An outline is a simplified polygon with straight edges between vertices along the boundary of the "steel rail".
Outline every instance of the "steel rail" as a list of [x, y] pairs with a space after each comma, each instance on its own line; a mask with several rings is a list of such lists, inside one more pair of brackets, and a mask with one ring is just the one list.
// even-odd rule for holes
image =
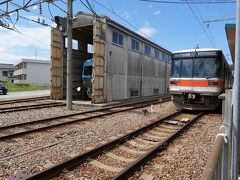
[[8, 107], [0, 108], [0, 114], [3, 113], [15, 112], [19, 111], [23, 111], [33, 109], [38, 109], [52, 107], [65, 106], [65, 104], [60, 102], [54, 102], [50, 103], [40, 104], [30, 105], [20, 106], [12, 107]]
[[147, 153], [141, 157], [141, 158], [134, 162], [126, 168], [122, 170], [122, 171], [112, 178], [112, 180], [126, 180], [137, 171], [141, 169], [141, 167], [151, 160], [159, 153], [165, 149], [168, 145], [170, 143], [180, 134], [194, 122], [205, 113], [202, 112], [192, 119], [186, 124], [173, 134], [162, 142], [157, 145], [154, 147]]
[[90, 150], [77, 156], [58, 164], [47, 169], [29, 176], [25, 179], [32, 180], [39, 180], [37, 179], [45, 180], [49, 179], [59, 174], [64, 170], [73, 168], [87, 161], [88, 159], [93, 158], [103, 153], [104, 151], [109, 150], [115, 147], [120, 144], [124, 143], [126, 140], [138, 135], [148, 130], [153, 128], [164, 121], [170, 118], [177, 116], [177, 115], [182, 113], [182, 111], [180, 111], [160, 119], [150, 124], [138, 129], [123, 136], [119, 138], [113, 140], [105, 144], [101, 145], [96, 148], [92, 150]]
[[[102, 114], [95, 115], [78, 119], [62, 122], [55, 124], [49, 125], [42, 127], [30, 129], [29, 127], [24, 131], [22, 131], [14, 133], [1, 136], [0, 135], [0, 140], [5, 140], [10, 138], [19, 137], [17, 136], [23, 135], [34, 132], [40, 131], [51, 128], [61, 126], [78, 122], [85, 121], [91, 119], [113, 114], [130, 110], [144, 107], [149, 105], [153, 103], [146, 103], [145, 105], [141, 104], [137, 106], [124, 109], [117, 110], [109, 112]], [[1, 127], [0, 126], [0, 130], [5, 130], [3, 129], [18, 127], [23, 125], [32, 124], [40, 122], [49, 121], [61, 118], [79, 115], [88, 113], [97, 112], [99, 111], [99, 109], [97, 110], [95, 110], [77, 113], [75, 114], [65, 115], [58, 117], [49, 118], [31, 122], [26, 122], [21, 124], [17, 124]], [[101, 110], [102, 111], [108, 110], [113, 108], [106, 108]], [[117, 108], [119, 108], [118, 106]]]
[[41, 100], [48, 99], [51, 97], [49, 96], [41, 96], [43, 97], [38, 97], [30, 98], [20, 99], [8, 100], [0, 101], [0, 105], [3, 105], [15, 103], [19, 103], [32, 101]]
[[0, 107], [0, 112], [6, 110], [20, 109], [23, 108], [34, 107], [47, 105], [54, 104], [63, 104], [60, 102], [47, 102], [45, 103], [37, 104], [27, 105], [19, 106], [5, 107]]
[[[65, 118], [74, 116], [83, 115], [89, 113], [99, 112], [115, 108], [120, 108], [124, 106], [129, 106], [137, 104], [140, 104], [138, 103], [134, 103], [130, 104], [120, 105], [115, 106], [107, 107], [99, 109], [92, 110], [80, 112], [64, 115], [52, 117], [50, 118], [46, 118], [38, 120], [32, 121], [21, 123], [13, 124], [5, 126], [0, 126], [0, 130], [22, 126], [29, 125], [42, 122], [49, 121], [53, 121], [53, 120]], [[169, 99], [168, 97], [166, 98], [162, 101], [161, 102], [162, 103], [170, 100]], [[152, 103], [155, 104], [160, 102], [156, 102], [154, 102], [156, 103]], [[149, 102], [147, 101], [143, 103]], [[146, 106], [149, 105], [148, 103]], [[152, 100], [151, 102], [153, 102]]]

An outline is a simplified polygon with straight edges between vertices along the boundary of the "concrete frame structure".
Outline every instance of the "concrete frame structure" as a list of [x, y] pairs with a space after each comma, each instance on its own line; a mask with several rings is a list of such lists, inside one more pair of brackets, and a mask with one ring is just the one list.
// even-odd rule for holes
[[21, 59], [21, 60], [15, 63], [14, 65], [15, 69], [14, 74], [15, 78], [14, 82], [17, 83], [27, 83], [36, 85], [41, 86], [49, 86], [50, 82], [50, 61], [46, 60], [42, 60], [26, 59]]
[[[105, 16], [94, 15], [80, 12], [74, 16], [73, 23], [73, 55], [72, 59], [73, 67], [73, 97], [80, 95], [75, 91], [76, 87], [81, 86], [82, 82], [81, 74], [84, 60], [91, 58], [93, 59], [92, 98], [92, 103], [108, 102], [128, 99], [133, 98], [153, 96], [166, 94], [168, 90], [168, 80], [170, 76], [171, 60], [171, 52], [121, 25]], [[66, 98], [66, 47], [65, 49], [66, 34], [62, 33], [59, 29], [65, 32], [66, 26], [66, 18], [55, 17], [58, 22], [58, 29], [52, 29], [51, 67], [51, 97], [54, 99], [62, 99]], [[93, 46], [93, 52], [89, 52], [89, 46]], [[132, 41], [138, 42], [134, 49]], [[148, 47], [150, 50], [150, 55]]]
[[0, 81], [12, 81], [14, 80], [13, 71], [14, 73], [14, 68], [13, 64], [6, 64], [0, 63]]

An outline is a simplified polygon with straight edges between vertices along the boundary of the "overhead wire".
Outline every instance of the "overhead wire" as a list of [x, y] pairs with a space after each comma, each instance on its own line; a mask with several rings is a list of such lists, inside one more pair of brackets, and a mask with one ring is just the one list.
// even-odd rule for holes
[[[44, 18], [52, 21], [55, 22], [54, 19], [52, 19], [42, 14], [37, 13], [32, 11], [28, 9], [27, 12], [30, 13], [34, 14], [35, 15], [44, 17]], [[11, 2], [13, 5], [19, 6], [21, 5], [16, 4], [12, 2]], [[17, 13], [19, 12], [18, 10]], [[49, 3], [48, 4], [49, 6]]]
[[[202, 25], [200, 21], [195, 12], [189, 3], [188, 4], [188, 5], [195, 18], [199, 24], [203, 31], [206, 35], [213, 47], [215, 47], [215, 45], [209, 36], [207, 32], [203, 26]], [[185, 1], [188, 2], [188, 0]]]
[[[40, 24], [41, 25], [53, 28], [51, 25], [44, 23], [44, 19], [42, 23], [38, 21], [32, 19], [19, 15], [19, 11], [22, 10], [23, 10], [29, 13], [29, 12], [35, 14], [39, 16], [39, 15], [47, 19], [49, 19], [55, 22], [54, 19], [55, 18], [51, 19], [45, 16], [40, 12], [40, 14], [38, 14], [29, 10], [28, 8], [33, 6], [40, 5], [43, 3], [48, 3], [48, 7], [51, 1], [52, 3], [54, 0], [53, 1], [49, 0], [39, 0], [31, 4], [32, 0], [30, 0], [22, 6], [19, 5], [13, 2], [12, 2], [11, 1], [13, 0], [7, 0], [9, 1], [2, 2], [0, 5], [6, 3], [8, 3], [11, 2], [11, 3], [18, 8], [13, 9], [15, 10], [8, 11], [8, 7], [5, 12], [1, 8], [0, 11], [4, 12], [0, 15], [0, 17], [6, 24], [6, 26], [0, 26], [1, 27], [11, 30], [29, 38], [33, 39], [49, 47], [51, 47], [51, 44], [45, 42], [28, 34], [26, 34], [17, 29], [16, 26], [15, 26], [19, 19], [19, 18], [36, 23]], [[13, 26], [13, 28], [11, 28], [8, 22], [2, 17], [6, 16], [10, 21]], [[15, 23], [13, 22], [11, 17], [9, 16], [12, 15], [17, 17], [15, 21], [16, 21]], [[49, 12], [52, 17], [53, 17], [50, 9], [49, 8]], [[60, 11], [61, 10], [66, 13], [63, 9], [60, 8]], [[59, 7], [53, 3], [50, 4], [54, 4], [59, 9]], [[64, 3], [65, 2], [61, 0], [61, 2], [62, 2]], [[16, 11], [17, 15], [13, 13], [15, 13]]]
[[[48, 2], [48, 9], [49, 13], [52, 18], [53, 21], [54, 19], [54, 16], [52, 14], [50, 7], [50, 4]], [[55, 22], [56, 21], [54, 21], [54, 22]]]
[[50, 3], [53, 5], [63, 12], [68, 15], [68, 12], [63, 9], [57, 5], [53, 2], [54, 3]]
[[63, 0], [59, 0], [66, 5], [68, 5], [68, 3]]
[[96, 15], [96, 12], [94, 11], [86, 4], [81, 0], [79, 0], [80, 2], [81, 4], [82, 2], [82, 6], [83, 5], [91, 12]]
[[91, 0], [93, 1], [100, 6], [112, 13], [125, 22], [132, 27], [137, 30], [144, 35], [150, 39], [154, 42], [156, 41], [152, 39], [149, 37], [149, 36], [136, 26], [131, 23], [119, 15], [119, 14], [105, 6], [95, 0]]
[[[36, 40], [41, 43], [49, 46], [50, 48], [51, 46], [51, 45], [44, 42], [39, 39], [36, 38], [28, 34], [26, 34], [18, 30], [14, 29], [9, 29], [11, 30], [18, 33], [30, 38]], [[0, 28], [2, 27], [1, 25]], [[4, 28], [4, 27], [3, 26], [3, 28]]]
[[110, 0], [107, 0], [108, 3], [113, 12], [115, 12], [111, 3], [110, 4]]
[[236, 18], [224, 18], [222, 19], [217, 19], [211, 20], [203, 21], [203, 23], [207, 23], [208, 24], [214, 22], [225, 21], [236, 20]]
[[87, 2], [88, 6], [91, 10], [91, 13], [92, 11], [95, 15], [96, 13], [89, 1], [90, 0], [84, 0]]
[[[204, 21], [204, 19], [198, 8], [196, 4], [193, 4], [193, 5], [197, 11], [197, 12], [200, 17], [203, 23]], [[210, 35], [210, 37], [212, 40], [213, 41], [213, 36], [209, 28], [207, 28], [208, 31]], [[215, 42], [213, 42], [214, 44], [215, 45], [216, 45]]]
[[[6, 23], [6, 26], [0, 26], [1, 27], [6, 28], [10, 30], [12, 30], [23, 35], [27, 37], [29, 37], [42, 43], [46, 45], [51, 46], [51, 45], [44, 42], [36, 38], [26, 34], [17, 29], [15, 26], [19, 19], [20, 18], [29, 21], [45, 26], [53, 28], [51, 25], [44, 23], [44, 21], [42, 22], [37, 21], [23, 16], [19, 15], [19, 11], [22, 10], [26, 10], [24, 11], [30, 12], [34, 14], [37, 14], [27, 9], [28, 8], [33, 6], [38, 5], [45, 2], [48, 2], [49, 5], [49, 1], [45, 0], [42, 1], [42, 0], [39, 1], [39, 0], [32, 4], [29, 4], [33, 1], [31, 0], [30, 0], [22, 6], [19, 5], [9, 0], [10, 1], [5, 1], [5, 3], [9, 2], [13, 5], [17, 7], [17, 9], [13, 10], [9, 12], [10, 11], [3, 11], [1, 8], [0, 11], [3, 12], [3, 16], [1, 19]], [[13, 28], [11, 28], [8, 22], [3, 18], [5, 15], [10, 21], [13, 26]], [[14, 23], [10, 15], [16, 16], [16, 22]], [[17, 12], [17, 15], [14, 14], [14, 12]], [[42, 13], [41, 16], [43, 16]], [[37, 15], [39, 15], [38, 13]]]
[[92, 2], [91, 0], [93, 9], [96, 13], [96, 9], [94, 4], [93, 1]]

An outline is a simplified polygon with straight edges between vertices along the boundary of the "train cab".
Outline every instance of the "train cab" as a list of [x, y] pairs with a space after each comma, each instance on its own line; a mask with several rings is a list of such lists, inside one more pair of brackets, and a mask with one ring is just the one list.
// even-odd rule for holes
[[92, 59], [87, 59], [89, 60], [85, 60], [83, 66], [82, 76], [83, 82], [83, 88], [85, 92], [85, 93], [90, 99], [92, 96], [92, 81], [91, 83], [92, 77], [92, 69], [93, 63]]
[[212, 110], [219, 106], [221, 102], [218, 98], [219, 95], [224, 92], [225, 86], [227, 81], [225, 77], [229, 74], [231, 74], [230, 69], [225, 59], [221, 50], [217, 49], [194, 49], [190, 50], [179, 51], [173, 52], [172, 59], [172, 64], [171, 75], [169, 83], [169, 87], [173, 102], [177, 107], [179, 109], [202, 110]]

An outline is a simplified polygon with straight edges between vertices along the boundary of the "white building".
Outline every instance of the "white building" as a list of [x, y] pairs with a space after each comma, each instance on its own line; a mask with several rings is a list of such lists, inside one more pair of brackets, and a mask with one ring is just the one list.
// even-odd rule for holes
[[0, 63], [0, 81], [13, 81], [14, 77], [13, 79], [13, 74], [14, 68], [13, 64], [6, 64]]
[[36, 85], [41, 86], [48, 86], [50, 83], [50, 61], [46, 60], [42, 60], [26, 59], [21, 59], [21, 60], [14, 64], [15, 69], [14, 74], [15, 78], [14, 82], [19, 83], [27, 83]]

